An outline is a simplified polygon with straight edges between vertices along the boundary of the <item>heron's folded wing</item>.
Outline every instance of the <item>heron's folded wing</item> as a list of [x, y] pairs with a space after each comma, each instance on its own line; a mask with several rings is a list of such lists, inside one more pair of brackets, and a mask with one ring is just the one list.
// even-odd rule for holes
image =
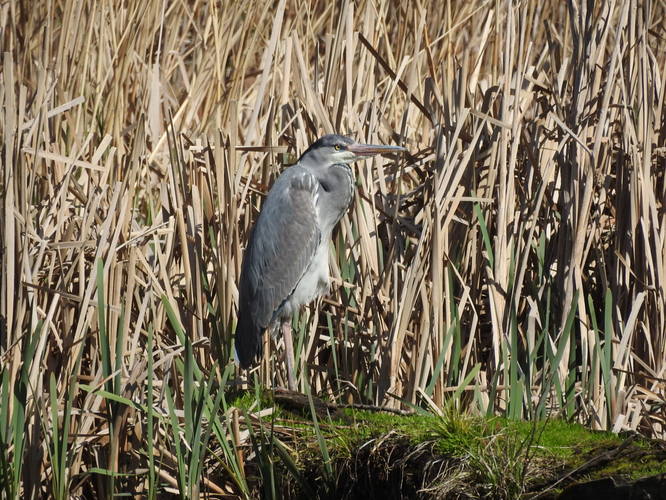
[[237, 350], [242, 362], [250, 356], [250, 363], [261, 350], [261, 331], [268, 326], [278, 308], [292, 293], [312, 261], [321, 237], [317, 222], [316, 201], [318, 182], [309, 172], [296, 165], [286, 170], [276, 182], [267, 197], [245, 253], [239, 287], [239, 321], [236, 334]]

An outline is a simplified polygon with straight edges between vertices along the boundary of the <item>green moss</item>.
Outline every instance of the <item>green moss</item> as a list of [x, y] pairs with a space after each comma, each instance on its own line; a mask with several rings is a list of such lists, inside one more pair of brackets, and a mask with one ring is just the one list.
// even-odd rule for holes
[[601, 446], [619, 445], [622, 440], [612, 433], [591, 431], [578, 424], [572, 424], [559, 420], [536, 424], [528, 422], [519, 422], [498, 418], [480, 418], [461, 415], [446, 415], [442, 417], [432, 414], [419, 414], [407, 416], [394, 415], [389, 413], [347, 409], [343, 411], [346, 419], [333, 419], [328, 425], [322, 424], [322, 429], [335, 430], [336, 439], [354, 443], [384, 435], [390, 432], [396, 433], [417, 444], [427, 440], [435, 441], [437, 449], [443, 453], [451, 452], [456, 455], [456, 451], [470, 446], [473, 441], [487, 439], [501, 435], [524, 441], [534, 432], [538, 440], [534, 441], [533, 445], [554, 455], [566, 458], [579, 454], [583, 450]]
[[349, 434], [352, 438], [356, 437], [367, 438], [375, 437], [393, 431], [397, 432], [407, 437], [411, 440], [418, 442], [432, 438], [432, 433], [437, 417], [431, 414], [417, 415], [401, 416], [383, 412], [377, 412], [347, 409], [343, 412], [348, 418], [348, 426]]
[[611, 432], [599, 431], [593, 431], [577, 423], [571, 423], [561, 420], [550, 420], [546, 422], [521, 422], [503, 420], [503, 425], [513, 430], [525, 440], [533, 433], [535, 440], [533, 445], [546, 452], [562, 458], [581, 457], [581, 452], [591, 449], [606, 446], [618, 446], [623, 440]]
[[[666, 473], [666, 464], [664, 460], [659, 460], [656, 456], [639, 457], [631, 456], [621, 457], [608, 464], [603, 470], [603, 475], [609, 476], [620, 477], [624, 479], [631, 480], [637, 479], [662, 473]], [[594, 474], [599, 477], [600, 473]]]

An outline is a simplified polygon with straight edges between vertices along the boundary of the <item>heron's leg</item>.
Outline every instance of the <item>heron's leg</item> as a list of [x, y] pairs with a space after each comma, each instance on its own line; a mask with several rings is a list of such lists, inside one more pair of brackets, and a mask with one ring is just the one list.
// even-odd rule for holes
[[288, 387], [290, 391], [295, 391], [297, 390], [295, 373], [293, 344], [291, 326], [291, 320], [282, 321], [282, 331], [285, 347], [288, 382]]

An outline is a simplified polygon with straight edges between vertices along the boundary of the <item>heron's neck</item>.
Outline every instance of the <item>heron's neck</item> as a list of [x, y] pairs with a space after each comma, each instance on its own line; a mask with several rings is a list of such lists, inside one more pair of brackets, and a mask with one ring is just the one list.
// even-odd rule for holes
[[346, 164], [335, 164], [330, 166], [322, 168], [318, 168], [314, 174], [319, 182], [319, 187], [316, 204], [322, 232], [330, 234], [333, 228], [345, 213], [352, 201], [355, 183], [352, 168]]

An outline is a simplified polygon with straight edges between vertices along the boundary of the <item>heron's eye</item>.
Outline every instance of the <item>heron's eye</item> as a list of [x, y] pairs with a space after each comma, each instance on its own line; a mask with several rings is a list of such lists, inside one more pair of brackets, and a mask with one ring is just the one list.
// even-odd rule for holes
[[336, 151], [340, 151], [341, 150], [341, 146], [339, 145], [335, 145], [334, 147]]

